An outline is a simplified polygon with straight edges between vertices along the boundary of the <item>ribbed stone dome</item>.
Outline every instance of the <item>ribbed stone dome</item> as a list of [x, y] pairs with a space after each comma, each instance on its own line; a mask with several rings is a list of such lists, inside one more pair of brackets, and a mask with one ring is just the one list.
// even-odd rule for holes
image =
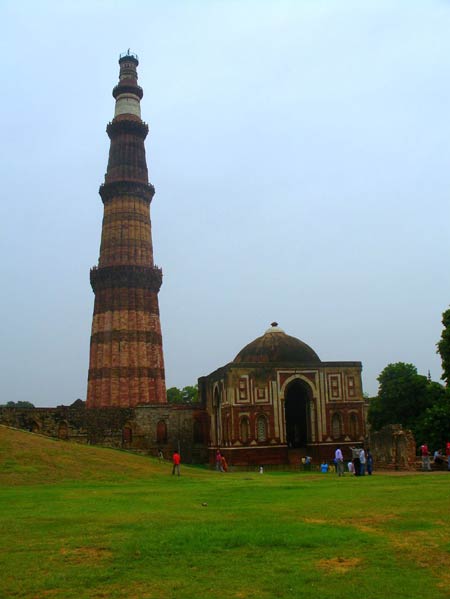
[[290, 363], [294, 362], [307, 363], [316, 363], [320, 362], [320, 358], [311, 347], [302, 341], [294, 337], [288, 335], [274, 322], [266, 332], [243, 348], [234, 359], [234, 363], [268, 363], [275, 362]]

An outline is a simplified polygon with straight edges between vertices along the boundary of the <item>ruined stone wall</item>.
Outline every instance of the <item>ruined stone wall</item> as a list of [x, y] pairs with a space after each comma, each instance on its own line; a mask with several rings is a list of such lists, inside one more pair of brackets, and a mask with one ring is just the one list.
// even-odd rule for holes
[[[180, 449], [183, 461], [189, 463], [206, 463], [208, 459], [208, 431], [209, 427], [206, 413], [198, 406], [172, 405], [165, 406], [148, 405], [135, 408], [132, 425], [133, 429], [133, 448], [144, 450], [149, 453], [157, 453], [158, 449], [162, 449], [165, 457], [170, 457], [174, 449]], [[165, 426], [166, 435], [165, 440], [161, 433], [164, 429], [162, 422]]]
[[367, 446], [370, 447], [374, 460], [374, 468], [392, 470], [416, 470], [416, 446], [414, 438], [410, 430], [403, 430], [402, 425], [389, 425], [376, 432], [372, 431], [369, 433]]
[[83, 443], [88, 443], [88, 432], [85, 414], [85, 408], [74, 408], [62, 406], [55, 408], [0, 408], [0, 423], [8, 426], [63, 439], [68, 439]]
[[53, 437], [82, 443], [95, 444], [109, 447], [120, 448], [156, 456], [161, 448], [166, 458], [170, 457], [174, 449], [180, 449], [183, 461], [187, 463], [206, 463], [208, 459], [207, 447], [209, 439], [208, 432], [209, 426], [206, 413], [200, 406], [175, 406], [167, 404], [130, 408], [93, 408], [60, 406], [56, 408], [0, 408], [0, 423], [9, 426]]

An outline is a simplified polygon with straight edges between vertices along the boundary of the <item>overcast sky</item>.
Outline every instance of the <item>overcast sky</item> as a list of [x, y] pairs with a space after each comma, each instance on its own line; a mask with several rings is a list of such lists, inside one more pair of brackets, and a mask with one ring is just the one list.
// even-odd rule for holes
[[140, 56], [139, 81], [143, 88], [142, 115], [151, 128], [146, 144], [150, 179], [157, 189], [151, 208], [155, 262], [163, 268], [164, 282], [159, 296], [168, 386], [184, 386], [232, 360], [242, 347], [263, 333], [274, 319], [288, 333], [310, 344], [323, 360], [362, 360], [364, 390], [376, 394], [378, 373], [390, 362], [409, 361], [436, 380], [442, 375], [436, 345], [441, 333], [441, 315], [450, 303], [449, 253], [450, 247], [450, 2], [442, 0], [173, 0], [112, 2], [0, 0], [2, 71], [0, 99], [1, 151], [1, 353], [0, 402], [26, 400], [40, 406], [53, 406], [86, 397], [89, 346], [94, 298], [89, 282], [89, 270], [98, 260], [103, 206], [97, 191], [106, 170], [109, 141], [104, 129], [113, 116], [112, 88], [117, 82], [119, 53], [130, 48]]

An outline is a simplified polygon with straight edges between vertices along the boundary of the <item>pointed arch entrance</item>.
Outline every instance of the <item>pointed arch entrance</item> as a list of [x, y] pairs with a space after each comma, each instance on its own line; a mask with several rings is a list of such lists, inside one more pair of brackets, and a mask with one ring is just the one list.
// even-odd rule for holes
[[285, 393], [285, 412], [286, 434], [286, 441], [289, 448], [305, 448], [311, 441], [311, 419], [310, 410], [311, 390], [308, 384], [299, 379], [294, 379], [287, 387]]

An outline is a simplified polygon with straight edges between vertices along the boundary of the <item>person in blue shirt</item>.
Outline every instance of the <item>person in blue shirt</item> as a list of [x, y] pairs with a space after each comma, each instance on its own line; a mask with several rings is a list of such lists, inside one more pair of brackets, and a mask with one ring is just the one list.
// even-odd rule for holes
[[329, 468], [328, 463], [324, 461], [321, 465], [321, 472], [324, 473], [328, 473]]

